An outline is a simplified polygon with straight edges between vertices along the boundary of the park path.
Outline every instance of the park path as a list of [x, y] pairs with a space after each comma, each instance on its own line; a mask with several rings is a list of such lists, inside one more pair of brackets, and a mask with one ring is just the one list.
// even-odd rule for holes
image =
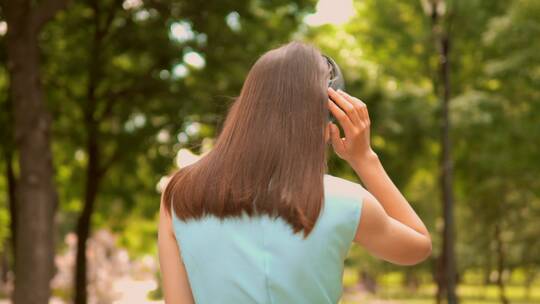
[[[164, 301], [153, 301], [146, 299], [149, 292], [156, 289], [157, 285], [156, 281], [152, 279], [144, 280], [135, 280], [129, 277], [125, 277], [116, 281], [115, 282], [112, 288], [119, 296], [117, 300], [110, 304], [164, 304]], [[67, 302], [57, 298], [52, 298], [48, 304], [66, 304]], [[0, 304], [11, 304], [11, 301], [4, 299], [0, 299]]]

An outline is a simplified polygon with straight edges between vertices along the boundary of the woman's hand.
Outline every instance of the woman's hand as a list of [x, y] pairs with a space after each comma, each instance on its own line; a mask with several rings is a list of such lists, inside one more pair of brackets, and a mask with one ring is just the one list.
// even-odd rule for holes
[[328, 92], [331, 99], [328, 100], [328, 108], [343, 128], [345, 134], [345, 138], [341, 138], [339, 128], [334, 124], [330, 122], [330, 135], [333, 148], [340, 158], [345, 159], [354, 169], [358, 164], [376, 156], [370, 145], [370, 121], [366, 105], [360, 100], [342, 91], [337, 92], [331, 88], [328, 88]]
[[370, 144], [370, 121], [366, 105], [361, 101], [343, 92], [339, 92], [329, 89], [328, 94], [333, 99], [328, 101], [328, 107], [343, 128], [346, 138], [341, 138], [337, 126], [333, 124], [330, 125], [332, 145], [339, 156], [349, 162], [368, 190], [358, 187], [363, 203], [360, 223], [357, 229], [355, 240], [375, 256], [399, 265], [412, 265], [422, 262], [430, 256], [432, 251], [432, 244], [429, 232], [422, 221], [392, 181], [384, 169], [376, 154], [372, 150]]

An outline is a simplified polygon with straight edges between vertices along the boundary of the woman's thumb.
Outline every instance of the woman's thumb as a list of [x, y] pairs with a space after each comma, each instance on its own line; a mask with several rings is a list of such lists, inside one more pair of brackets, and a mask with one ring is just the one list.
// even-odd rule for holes
[[342, 153], [344, 150], [344, 144], [342, 139], [341, 139], [338, 127], [335, 124], [331, 123], [330, 129], [331, 133], [331, 137], [332, 145], [334, 149], [338, 155]]

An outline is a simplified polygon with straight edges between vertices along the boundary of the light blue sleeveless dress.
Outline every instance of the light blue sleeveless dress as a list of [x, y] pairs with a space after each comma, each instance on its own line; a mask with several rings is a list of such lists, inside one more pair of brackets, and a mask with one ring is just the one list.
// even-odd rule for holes
[[[324, 207], [316, 224], [310, 235], [304, 241], [301, 234], [294, 234], [290, 226], [282, 218], [272, 219], [266, 215], [254, 217], [227, 218], [222, 221], [211, 215], [198, 220], [181, 221], [173, 212], [173, 227], [195, 300], [196, 304], [246, 304], [250, 303], [273, 304], [337, 304], [342, 294], [342, 279], [345, 259], [353, 241], [360, 218], [363, 201], [361, 197], [348, 194], [333, 193], [325, 188], [325, 195]], [[327, 179], [325, 175], [325, 187]]]

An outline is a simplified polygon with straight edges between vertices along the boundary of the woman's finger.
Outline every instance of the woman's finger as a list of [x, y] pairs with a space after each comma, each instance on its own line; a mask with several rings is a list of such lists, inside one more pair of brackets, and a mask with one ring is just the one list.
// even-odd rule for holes
[[364, 102], [357, 98], [352, 96], [345, 92], [341, 90], [340, 89], [337, 93], [342, 94], [343, 97], [357, 108], [360, 114], [360, 117], [365, 121], [369, 121], [369, 114], [367, 109], [367, 105]]
[[333, 115], [339, 122], [342, 127], [343, 127], [346, 137], [352, 136], [355, 126], [350, 119], [347, 114], [330, 99], [328, 99], [328, 105], [329, 109]]
[[345, 97], [337, 92], [333, 89], [329, 87], [328, 90], [329, 94], [331, 98], [347, 115], [352, 122], [356, 124], [358, 121], [360, 117], [358, 112], [356, 108], [354, 107], [354, 103], [349, 102]]
[[342, 139], [341, 138], [339, 129], [335, 124], [331, 123], [330, 126], [330, 134], [332, 145], [335, 151], [339, 156], [343, 156], [345, 151], [345, 145]]

